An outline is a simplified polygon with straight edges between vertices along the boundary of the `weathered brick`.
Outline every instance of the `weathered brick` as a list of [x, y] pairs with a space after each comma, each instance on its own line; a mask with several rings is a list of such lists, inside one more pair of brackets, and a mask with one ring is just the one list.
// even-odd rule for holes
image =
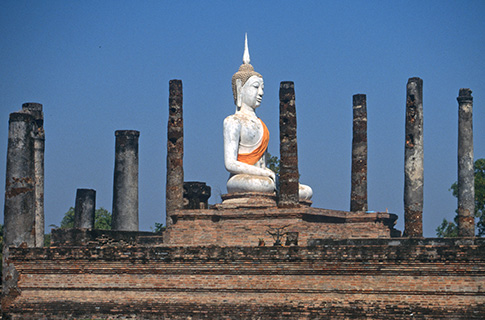
[[84, 246], [62, 246], [47, 248], [11, 248], [10, 258], [19, 274], [18, 287], [21, 294], [8, 303], [4, 303], [4, 313], [13, 319], [74, 319], [85, 318], [108, 319], [189, 319], [343, 319], [347, 318], [398, 319], [420, 318], [433, 319], [482, 319], [485, 314], [485, 295], [482, 287], [485, 282], [485, 239], [411, 239], [395, 238], [391, 239], [349, 239], [345, 240], [313, 239], [308, 246], [274, 247], [234, 246], [185, 246], [161, 245], [153, 246], [109, 244], [94, 241]]

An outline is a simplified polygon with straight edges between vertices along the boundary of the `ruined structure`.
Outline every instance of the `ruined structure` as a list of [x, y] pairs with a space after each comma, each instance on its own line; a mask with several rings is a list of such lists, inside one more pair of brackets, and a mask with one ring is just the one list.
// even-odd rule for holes
[[166, 188], [166, 225], [170, 226], [172, 222], [171, 215], [175, 210], [179, 210], [183, 208], [183, 184], [184, 180], [183, 163], [183, 103], [182, 80], [171, 80], [169, 84], [169, 116], [167, 130], [167, 165]]
[[[9, 233], [16, 233], [21, 229], [26, 229], [20, 233], [29, 231], [30, 235], [20, 237], [28, 240], [29, 246], [33, 240], [33, 246], [40, 247], [44, 246], [44, 148], [45, 138], [43, 126], [43, 118], [42, 105], [38, 103], [24, 103], [20, 112], [10, 114], [9, 129], [9, 139], [7, 157], [5, 216], [9, 218], [3, 223], [12, 225], [5, 236], [15, 242], [17, 238]], [[17, 215], [16, 209], [22, 207], [22, 215]], [[30, 219], [33, 214], [34, 220]], [[10, 219], [15, 222], [9, 223]]]
[[203, 182], [184, 182], [183, 187], [184, 209], [208, 209], [208, 201], [211, 195], [211, 188]]
[[94, 228], [95, 224], [96, 195], [96, 191], [92, 189], [77, 189], [76, 196], [75, 205], [74, 224], [74, 228], [83, 228], [90, 229]]
[[119, 130], [115, 132], [116, 139], [114, 175], [113, 194], [112, 230], [134, 231], [138, 231], [139, 220], [138, 215], [138, 144], [139, 132], [134, 130]]
[[367, 196], [367, 111], [366, 94], [357, 94], [353, 96], [353, 127], [352, 150], [352, 163], [351, 186], [351, 192], [350, 211], [368, 211]]
[[[207, 206], [210, 188], [201, 182], [183, 183], [183, 142], [181, 82], [173, 79], [170, 83], [167, 168], [167, 229], [161, 234], [118, 228], [108, 231], [82, 227], [53, 230], [51, 248], [36, 248], [32, 237], [24, 232], [33, 229], [33, 200], [32, 115], [13, 113], [10, 119], [6, 204], [6, 242], [3, 280], [2, 313], [8, 319], [116, 319], [411, 319], [483, 319], [485, 315], [485, 239], [469, 237], [449, 239], [421, 239], [422, 200], [413, 188], [407, 189], [406, 238], [394, 226], [397, 216], [391, 213], [367, 211], [363, 185], [355, 189], [354, 210], [344, 211], [313, 208], [309, 199], [302, 199], [302, 188], [298, 184], [295, 95], [293, 82], [281, 82], [281, 111], [280, 116], [282, 172], [279, 195], [272, 190], [236, 189], [257, 186], [256, 181], [266, 181], [276, 188], [275, 177], [257, 162], [264, 156], [258, 155], [255, 164], [240, 166], [237, 155], [241, 149], [231, 149], [232, 137], [227, 140], [232, 157], [226, 165], [232, 177], [254, 170], [254, 179], [247, 184], [237, 182], [219, 204]], [[354, 126], [355, 178], [363, 182], [364, 129], [365, 95], [355, 95], [354, 103], [356, 130]], [[411, 126], [422, 120], [420, 78], [411, 78], [408, 88], [407, 118]], [[253, 87], [244, 93], [244, 83], [235, 81], [235, 100], [262, 97], [262, 78], [258, 73], [250, 82]], [[121, 158], [118, 148], [134, 150], [136, 132], [116, 134], [131, 141], [117, 140], [116, 159]], [[422, 127], [406, 130], [406, 148], [414, 152]], [[422, 179], [418, 171], [409, 177], [408, 185], [422, 187]], [[117, 213], [121, 224], [138, 214], [137, 206], [127, 210], [128, 217]], [[138, 161], [123, 162], [129, 173], [138, 170]], [[119, 192], [116, 202], [134, 198]], [[471, 101], [466, 92], [460, 92], [463, 101]], [[255, 128], [261, 132], [262, 122], [254, 121]], [[411, 157], [405, 166], [416, 167]], [[114, 192], [125, 187], [116, 183]]]
[[457, 99], [459, 104], [458, 143], [458, 227], [459, 235], [465, 237], [473, 237], [475, 233], [475, 223], [474, 219], [475, 203], [474, 176], [474, 161], [473, 138], [473, 100], [471, 89], [459, 89], [459, 95]]
[[191, 319], [413, 319], [482, 319], [485, 312], [483, 291], [485, 240], [435, 239], [401, 239], [315, 240], [307, 246], [194, 246], [148, 245], [140, 242], [136, 245], [122, 245], [122, 238], [110, 245], [94, 243], [78, 246], [29, 249], [19, 248], [12, 249], [12, 258], [22, 277], [18, 284], [21, 293], [2, 309], [14, 319], [87, 319]]
[[33, 116], [33, 130], [32, 132], [34, 140], [34, 166], [35, 188], [35, 247], [42, 247], [44, 244], [44, 235], [45, 231], [44, 222], [44, 163], [45, 141], [45, 134], [43, 126], [43, 117], [42, 104], [30, 102], [31, 103], [24, 103], [20, 112], [27, 113]]
[[404, 236], [417, 237], [422, 237], [423, 233], [422, 228], [423, 200], [424, 170], [423, 131], [423, 83], [422, 79], [416, 77], [408, 79], [406, 100], [405, 149], [404, 188], [404, 213], [405, 225]]
[[294, 82], [282, 82], [280, 85], [280, 90], [279, 94], [280, 98], [280, 176], [281, 180], [280, 185], [278, 207], [285, 208], [298, 207], [299, 203], [299, 178], [298, 161], [297, 138], [297, 130], [296, 115]]

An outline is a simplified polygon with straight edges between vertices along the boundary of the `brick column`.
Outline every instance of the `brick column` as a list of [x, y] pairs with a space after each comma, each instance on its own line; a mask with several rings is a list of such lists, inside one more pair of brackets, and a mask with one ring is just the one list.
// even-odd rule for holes
[[92, 189], [77, 189], [76, 195], [75, 206], [74, 224], [74, 228], [79, 228], [94, 229], [95, 221], [96, 191]]
[[167, 129], [167, 165], [166, 188], [166, 225], [170, 226], [172, 223], [170, 216], [175, 210], [183, 209], [183, 184], [184, 180], [183, 161], [184, 146], [183, 143], [183, 101], [182, 80], [170, 80], [169, 85], [169, 115]]
[[35, 247], [43, 247], [44, 243], [44, 235], [45, 231], [44, 220], [44, 164], [45, 142], [45, 134], [43, 126], [43, 106], [39, 103], [23, 103], [21, 112], [31, 114], [34, 118], [34, 126], [33, 130], [34, 140], [34, 163], [35, 185]]
[[351, 192], [350, 211], [368, 211], [367, 192], [367, 121], [366, 98], [366, 94], [357, 94], [353, 96], [353, 128], [352, 151], [352, 162], [351, 185]]
[[458, 228], [459, 236], [466, 237], [473, 237], [475, 234], [475, 223], [474, 219], [475, 203], [474, 172], [473, 126], [473, 103], [472, 90], [465, 88], [459, 89], [459, 95], [457, 99], [459, 104], [459, 118], [458, 141]]
[[299, 206], [299, 178], [298, 163], [297, 140], [297, 125], [295, 101], [294, 82], [280, 82], [279, 100], [280, 98], [280, 119], [279, 123], [280, 131], [280, 185], [278, 207], [290, 208]]
[[10, 288], [16, 287], [16, 280], [17, 274], [14, 267], [10, 265], [8, 258], [9, 256], [9, 246], [20, 246], [35, 247], [35, 187], [34, 150], [33, 127], [34, 118], [30, 114], [18, 113], [11, 113], [9, 119], [9, 127], [7, 157], [5, 195], [4, 213], [3, 262], [3, 294], [9, 293]]
[[116, 139], [113, 196], [112, 230], [138, 231], [139, 222], [138, 219], [138, 147], [139, 131], [131, 130], [119, 130], [115, 132]]
[[405, 225], [404, 236], [411, 237], [422, 237], [423, 233], [422, 228], [423, 198], [424, 169], [423, 162], [424, 158], [423, 153], [423, 104], [422, 100], [423, 92], [423, 80], [419, 78], [409, 78], [407, 85], [406, 116], [405, 133], [405, 174], [404, 197]]

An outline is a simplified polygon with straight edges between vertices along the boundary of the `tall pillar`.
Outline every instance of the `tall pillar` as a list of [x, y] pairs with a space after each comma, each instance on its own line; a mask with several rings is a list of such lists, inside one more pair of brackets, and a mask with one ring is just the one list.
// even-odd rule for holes
[[169, 226], [172, 224], [171, 215], [175, 210], [183, 209], [183, 184], [184, 180], [183, 161], [184, 146], [183, 143], [183, 93], [181, 80], [170, 80], [169, 85], [169, 113], [167, 129], [167, 166], [166, 189], [166, 225]]
[[45, 226], [44, 221], [44, 164], [45, 142], [45, 134], [43, 124], [43, 106], [39, 103], [24, 103], [22, 106], [22, 112], [30, 114], [34, 117], [34, 127], [33, 131], [34, 139], [34, 160], [35, 182], [35, 247], [43, 247], [44, 243]]
[[353, 128], [352, 151], [351, 193], [350, 211], [368, 211], [367, 192], [367, 121], [366, 98], [366, 94], [357, 94], [353, 96]]
[[411, 237], [423, 237], [422, 224], [423, 201], [424, 166], [423, 143], [423, 80], [416, 77], [408, 79], [407, 88], [405, 137], [405, 174], [404, 197], [405, 225], [404, 236]]
[[459, 90], [458, 102], [459, 106], [458, 152], [458, 228], [459, 236], [466, 237], [473, 237], [475, 234], [475, 223], [474, 219], [475, 203], [474, 174], [474, 160], [473, 137], [473, 102], [472, 91], [466, 87]]
[[9, 254], [9, 246], [17, 246], [35, 247], [35, 185], [34, 160], [33, 117], [29, 114], [16, 112], [10, 114], [9, 123], [6, 175], [5, 196], [4, 215], [3, 280], [3, 291], [4, 295], [16, 286], [16, 273], [14, 267], [10, 265], [8, 258]]
[[74, 228], [80, 228], [93, 229], [95, 224], [95, 210], [96, 204], [95, 200], [96, 196], [96, 191], [92, 189], [77, 189], [76, 196], [75, 205], [74, 224]]
[[115, 159], [114, 178], [113, 195], [112, 230], [134, 231], [138, 231], [139, 226], [138, 211], [138, 147], [139, 131], [131, 130], [119, 130], [115, 132], [116, 139], [115, 148]]
[[280, 177], [279, 181], [280, 185], [278, 207], [290, 208], [299, 206], [299, 178], [298, 161], [297, 138], [297, 126], [294, 83], [288, 81], [280, 83], [279, 100], [280, 98], [280, 119], [279, 123], [280, 131]]
[[35, 225], [34, 221], [35, 203], [35, 187], [34, 160], [33, 117], [27, 113], [10, 113], [7, 159], [4, 220], [4, 243], [8, 245], [34, 247], [35, 245]]

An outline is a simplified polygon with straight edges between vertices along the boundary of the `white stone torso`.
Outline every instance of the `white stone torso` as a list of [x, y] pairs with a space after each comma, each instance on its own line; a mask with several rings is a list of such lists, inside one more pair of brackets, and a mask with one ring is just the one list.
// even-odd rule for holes
[[237, 112], [227, 117], [224, 121], [224, 149], [226, 169], [232, 174], [248, 174], [252, 175], [270, 177], [271, 175], [265, 165], [265, 156], [263, 155], [259, 161], [254, 166], [237, 161], [238, 154], [245, 154], [253, 152], [256, 148], [260, 146], [263, 136], [263, 127], [256, 115], [249, 115], [242, 112]]
[[260, 120], [256, 117], [247, 115], [239, 112], [227, 118], [231, 118], [227, 121], [228, 125], [232, 125], [236, 124], [240, 130], [238, 154], [245, 154], [250, 153], [256, 149], [261, 143], [263, 136], [263, 127]]

